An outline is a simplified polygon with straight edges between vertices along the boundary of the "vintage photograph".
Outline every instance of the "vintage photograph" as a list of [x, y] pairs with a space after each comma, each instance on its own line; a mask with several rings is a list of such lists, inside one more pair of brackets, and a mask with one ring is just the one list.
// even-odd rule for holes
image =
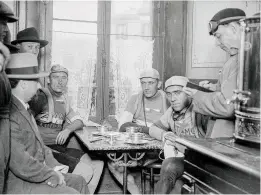
[[260, 194], [260, 22], [261, 0], [169, 0], [36, 0], [0, 0], [0, 194], [131, 194], [135, 195], [148, 194]]

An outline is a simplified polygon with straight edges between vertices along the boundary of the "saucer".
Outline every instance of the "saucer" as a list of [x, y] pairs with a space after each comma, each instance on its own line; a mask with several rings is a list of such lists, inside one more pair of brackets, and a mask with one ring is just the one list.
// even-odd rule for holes
[[128, 144], [139, 145], [143, 145], [149, 143], [149, 141], [147, 140], [140, 140], [137, 142], [135, 142], [131, 140], [127, 140], [124, 142]]

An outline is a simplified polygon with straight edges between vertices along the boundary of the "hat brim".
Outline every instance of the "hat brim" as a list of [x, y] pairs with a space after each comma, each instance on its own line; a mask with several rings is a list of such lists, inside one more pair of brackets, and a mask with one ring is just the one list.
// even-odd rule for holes
[[8, 16], [5, 18], [9, 19], [6, 21], [9, 23], [17, 22], [18, 21], [18, 17], [14, 16]]
[[8, 43], [4, 43], [4, 45], [8, 48], [11, 53], [14, 52], [18, 52], [19, 50], [19, 48], [14, 45]]
[[15, 45], [22, 42], [35, 42], [40, 43], [40, 48], [45, 47], [49, 42], [45, 40], [35, 40], [25, 39], [23, 40], [15, 40], [11, 42], [11, 44]]
[[8, 78], [19, 79], [36, 79], [49, 76], [49, 72], [41, 72], [37, 74], [24, 75], [20, 74], [19, 75], [17, 74], [6, 74]]

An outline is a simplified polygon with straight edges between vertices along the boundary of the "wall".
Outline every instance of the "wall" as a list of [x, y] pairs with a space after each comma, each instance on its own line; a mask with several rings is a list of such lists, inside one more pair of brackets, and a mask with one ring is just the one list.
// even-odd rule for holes
[[164, 81], [174, 75], [181, 75], [185, 76], [186, 70], [186, 57], [185, 59], [186, 53], [186, 19], [187, 1], [169, 1], [165, 3], [165, 29], [164, 52]]
[[187, 29], [188, 29], [187, 38], [187, 50], [186, 57], [187, 61], [186, 68], [186, 74], [189, 78], [198, 79], [217, 79], [219, 70], [223, 65], [228, 57], [225, 52], [215, 45], [215, 41], [214, 37], [208, 34], [208, 23], [215, 13], [224, 8], [233, 7], [243, 9], [246, 13], [247, 17], [252, 15], [260, 10], [260, 1], [252, 0], [254, 1], [189, 1], [188, 4]]

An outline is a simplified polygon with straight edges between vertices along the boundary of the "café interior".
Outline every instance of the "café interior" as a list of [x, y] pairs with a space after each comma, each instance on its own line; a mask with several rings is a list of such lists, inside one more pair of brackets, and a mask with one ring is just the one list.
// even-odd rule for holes
[[[38, 39], [48, 41], [44, 46], [40, 43], [39, 53], [37, 57], [39, 72], [51, 71], [50, 75], [58, 72], [55, 67], [67, 75], [65, 92], [71, 108], [81, 119], [83, 126], [70, 134], [74, 141], [69, 147], [75, 147], [92, 159], [91, 163], [99, 162], [101, 166], [94, 167], [92, 178], [97, 173], [95, 182], [86, 179], [91, 194], [198, 194], [260, 194], [260, 17], [261, 5], [260, 0], [242, 1], [200, 1], [196, 0], [186, 1], [123, 0], [107, 1], [94, 0], [76, 1], [51, 0], [21, 1], [3, 1], [11, 10], [18, 21], [7, 23], [10, 33], [9, 39], [5, 45], [9, 48], [11, 55], [18, 55], [7, 46], [10, 44], [21, 47], [19, 33], [28, 28], [36, 28]], [[157, 79], [157, 90], [170, 101], [163, 113], [173, 112], [176, 105], [171, 99], [179, 92], [168, 92], [175, 83], [187, 78], [184, 87], [199, 91], [202, 97], [197, 100], [200, 95], [188, 95], [192, 102], [186, 110], [184, 116], [193, 104], [192, 112], [199, 113], [207, 117], [207, 128], [203, 136], [187, 137], [174, 132], [171, 125], [162, 133], [159, 139], [152, 133], [152, 126], [162, 131], [161, 125], [165, 124], [161, 116], [152, 122], [147, 118], [157, 111], [155, 103], [151, 102], [151, 108], [147, 108], [146, 89], [155, 82], [142, 82], [143, 77]], [[229, 10], [226, 14], [214, 15], [222, 9], [241, 9], [246, 15], [235, 22], [240, 35], [237, 51], [238, 55], [231, 54], [217, 43], [219, 26], [229, 26], [231, 21], [223, 23], [225, 15], [234, 19], [233, 12]], [[168, 174], [163, 171], [170, 153], [174, 153], [173, 159], [182, 159], [182, 170], [179, 176], [166, 187], [164, 182]], [[225, 78], [224, 68], [232, 58], [237, 60], [236, 87], [228, 87], [233, 76]], [[227, 126], [218, 126], [218, 134], [209, 131], [210, 122], [227, 121], [232, 125], [232, 132], [229, 137], [221, 133], [227, 131]], [[216, 97], [210, 95], [224, 92], [232, 95], [226, 97], [220, 108], [215, 108]], [[128, 115], [139, 106], [146, 124], [140, 125], [139, 120], [134, 120], [135, 114]], [[46, 88], [50, 82], [51, 76], [38, 79], [42, 88]], [[221, 83], [220, 88], [205, 90], [203, 80], [207, 84]], [[228, 117], [228, 111], [221, 111], [223, 115], [214, 113], [228, 106], [232, 109], [232, 115]], [[142, 94], [141, 103], [135, 100], [131, 99], [134, 94]], [[11, 152], [9, 172], [13, 172]], [[35, 117], [38, 126], [47, 127], [40, 122]], [[160, 191], [159, 188], [177, 189], [173, 190]], [[57, 151], [51, 147], [54, 157]], [[213, 25], [218, 25], [212, 34]], [[208, 98], [215, 103], [208, 104]], [[89, 171], [83, 167], [80, 172]], [[35, 42], [29, 39], [23, 42]], [[11, 122], [11, 140], [13, 135]], [[212, 18], [221, 17], [216, 21]], [[172, 143], [166, 146], [167, 141]], [[121, 123], [122, 118], [127, 119]], [[182, 127], [183, 123], [177, 123]], [[168, 131], [173, 133], [169, 136]]]

